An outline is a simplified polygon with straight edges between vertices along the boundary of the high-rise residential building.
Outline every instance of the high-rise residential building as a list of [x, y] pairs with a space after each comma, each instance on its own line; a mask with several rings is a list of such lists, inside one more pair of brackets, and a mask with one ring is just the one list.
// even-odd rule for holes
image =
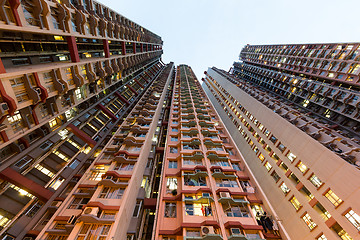
[[360, 162], [359, 107], [360, 95], [358, 82], [360, 66], [358, 44], [352, 43], [338, 44], [257, 45], [246, 45], [240, 53], [240, 62], [235, 62], [229, 72], [214, 67], [205, 72], [203, 88], [250, 168], [286, 231], [291, 239], [315, 239], [319, 240], [332, 239], [359, 239], [360, 223]]
[[98, 2], [91, 0], [40, 1], [36, 0], [4, 0], [0, 6], [0, 240], [83, 240], [186, 240], [317, 239], [358, 239], [360, 228], [360, 180], [359, 73], [358, 44], [326, 44], [246, 46], [240, 54], [241, 62], [235, 63], [230, 72], [214, 68], [208, 70], [202, 86], [189, 66], [161, 62], [162, 42], [160, 37]]
[[280, 229], [282, 234], [286, 232], [264, 193], [219, 117], [207, 98], [191, 68], [185, 65], [181, 65], [177, 67], [175, 83], [173, 87], [172, 104], [170, 109], [167, 136], [167, 141], [163, 163], [163, 169], [160, 183], [161, 188], [157, 204], [156, 224], [154, 234], [156, 239], [162, 240], [203, 239], [219, 240], [224, 239], [234, 240], [247, 239], [278, 239], [282, 238], [272, 229]]
[[[119, 236], [111, 239], [125, 239], [126, 232], [135, 233], [140, 227], [146, 235], [152, 220], [150, 201], [152, 192], [148, 189], [156, 185], [156, 162], [161, 151], [156, 150], [158, 144], [156, 136], [165, 127], [156, 121], [162, 113], [165, 96], [172, 80], [173, 65], [164, 65], [160, 59], [162, 52], [162, 41], [160, 37], [105, 6], [93, 0], [49, 1], [28, 0], [14, 1], [10, 0], [0, 3], [0, 214], [0, 239], [73, 239], [65, 236], [73, 236], [80, 226], [79, 239], [89, 239], [93, 233], [100, 239], [107, 233]], [[138, 222], [132, 219], [133, 207], [150, 209]], [[131, 186], [141, 184], [147, 192]], [[115, 220], [120, 227], [108, 228]], [[117, 221], [118, 217], [129, 221]]]

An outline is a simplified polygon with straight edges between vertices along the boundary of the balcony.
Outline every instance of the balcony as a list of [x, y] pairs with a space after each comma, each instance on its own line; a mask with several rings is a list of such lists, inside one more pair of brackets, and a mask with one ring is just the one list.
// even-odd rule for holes
[[212, 177], [220, 179], [236, 179], [237, 177], [236, 175], [232, 174], [226, 174], [223, 172], [219, 171], [219, 169], [214, 169], [214, 172], [212, 173]]
[[122, 179], [111, 176], [106, 176], [105, 178], [98, 182], [100, 183], [97, 184], [109, 187], [126, 187], [128, 185], [128, 181], [126, 180], [122, 180]]
[[208, 235], [200, 236], [202, 237], [198, 236], [194, 237], [186, 236], [185, 235], [184, 240], [223, 240], [222, 236], [218, 234], [206, 234]]
[[228, 158], [225, 156], [220, 156], [214, 153], [209, 153], [207, 156], [207, 157], [209, 160], [220, 161], [228, 161]]
[[187, 176], [189, 177], [187, 178], [193, 178], [191, 179], [196, 178], [207, 177], [208, 175], [209, 174], [205, 171], [201, 171], [200, 169], [197, 169], [193, 172], [195, 173], [185, 173], [182, 175]]
[[188, 155], [182, 154], [182, 158], [185, 159], [190, 159], [199, 160], [203, 159], [204, 156], [203, 156], [202, 152], [196, 152], [191, 155]]

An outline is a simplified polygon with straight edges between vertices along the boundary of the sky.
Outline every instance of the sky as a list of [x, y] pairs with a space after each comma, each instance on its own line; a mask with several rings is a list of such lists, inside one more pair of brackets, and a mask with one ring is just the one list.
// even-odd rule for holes
[[246, 44], [280, 44], [313, 43], [348, 42], [360, 42], [359, 18], [360, 0], [176, 0], [97, 0], [122, 15], [162, 37], [164, 53], [162, 59], [165, 64], [172, 61], [177, 65], [182, 64], [190, 65], [199, 79], [204, 76], [203, 72], [209, 67], [215, 66], [225, 70], [229, 70], [234, 61], [238, 61], [238, 57], [241, 50]]

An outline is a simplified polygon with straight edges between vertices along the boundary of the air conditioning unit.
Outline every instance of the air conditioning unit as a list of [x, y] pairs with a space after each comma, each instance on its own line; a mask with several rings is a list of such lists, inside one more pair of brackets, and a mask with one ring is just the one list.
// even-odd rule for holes
[[240, 229], [238, 228], [231, 228], [230, 230], [232, 235], [240, 235], [241, 233]]
[[225, 192], [220, 192], [220, 198], [230, 198], [231, 197], [230, 194], [231, 193]]
[[76, 215], [71, 215], [68, 221], [67, 220], [67, 224], [73, 225], [73, 223], [74, 225], [77, 219]]
[[210, 196], [210, 193], [202, 193], [202, 197], [207, 198], [211, 197]]
[[214, 169], [214, 172], [222, 172], [221, 169]]
[[97, 207], [86, 207], [83, 212], [83, 214], [92, 215], [97, 216], [98, 212], [99, 212], [99, 208]]
[[211, 234], [215, 234], [214, 227], [212, 226], [201, 226], [201, 236], [205, 236]]

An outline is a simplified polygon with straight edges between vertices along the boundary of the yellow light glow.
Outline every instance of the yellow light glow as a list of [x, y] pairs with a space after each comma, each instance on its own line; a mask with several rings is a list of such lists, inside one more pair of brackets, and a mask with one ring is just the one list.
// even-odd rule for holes
[[54, 39], [58, 41], [62, 41], [65, 39], [61, 36], [54, 36]]

